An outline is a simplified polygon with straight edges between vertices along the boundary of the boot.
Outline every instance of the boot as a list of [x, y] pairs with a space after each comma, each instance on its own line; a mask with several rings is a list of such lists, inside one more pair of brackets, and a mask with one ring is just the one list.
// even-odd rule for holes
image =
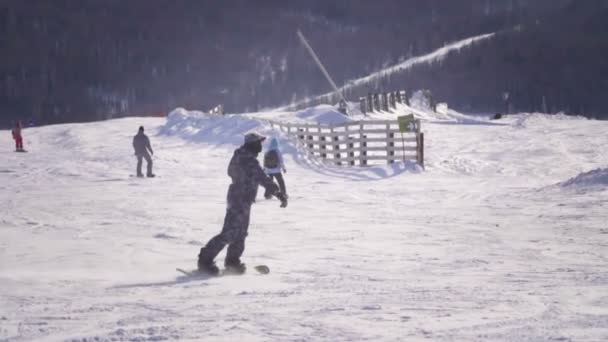
[[231, 274], [244, 274], [246, 271], [246, 265], [238, 260], [234, 261], [225, 261], [225, 272]]
[[220, 271], [213, 260], [209, 261], [202, 259], [199, 253], [198, 264], [197, 262], [198, 270], [199, 272], [206, 273], [212, 275], [219, 275]]

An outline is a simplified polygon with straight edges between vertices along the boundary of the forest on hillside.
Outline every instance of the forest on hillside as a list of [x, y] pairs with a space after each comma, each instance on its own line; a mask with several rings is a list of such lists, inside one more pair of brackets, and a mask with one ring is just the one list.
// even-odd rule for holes
[[[462, 110], [476, 112], [515, 110], [561, 110], [598, 116], [608, 113], [607, 105], [599, 100], [608, 87], [606, 73], [608, 6], [606, 0], [470, 0], [452, 1], [430, 0], [320, 0], [298, 1], [268, 0], [182, 1], [160, 0], [29, 0], [7, 0], [0, 3], [0, 125], [7, 126], [14, 119], [31, 120], [37, 124], [87, 121], [134, 115], [162, 115], [177, 106], [205, 110], [222, 103], [228, 112], [242, 112], [277, 106], [330, 91], [329, 86], [296, 37], [296, 29], [303, 31], [339, 85], [411, 57], [428, 53], [450, 42], [487, 32], [501, 32], [496, 38], [452, 54], [440, 63], [418, 67], [380, 82], [363, 86], [348, 95], [353, 100], [368, 92], [402, 89], [430, 89], [436, 98]], [[509, 93], [509, 104], [504, 101], [504, 93]]]
[[590, 117], [608, 119], [608, 103], [604, 100], [608, 89], [608, 2], [585, 1], [575, 1], [556, 12], [543, 18], [500, 33], [493, 39], [482, 41], [471, 48], [452, 53], [440, 63], [421, 66], [399, 76], [396, 82], [431, 89], [436, 98], [445, 100], [455, 107], [468, 112], [506, 112], [539, 111], [553, 113], [581, 114]]

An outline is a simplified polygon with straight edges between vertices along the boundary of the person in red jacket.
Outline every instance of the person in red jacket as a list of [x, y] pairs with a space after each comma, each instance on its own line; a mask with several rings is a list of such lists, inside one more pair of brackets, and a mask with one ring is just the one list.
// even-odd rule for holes
[[17, 121], [14, 128], [12, 130], [12, 135], [16, 145], [16, 151], [20, 152], [24, 152], [22, 133], [21, 135], [22, 126], [20, 121]]

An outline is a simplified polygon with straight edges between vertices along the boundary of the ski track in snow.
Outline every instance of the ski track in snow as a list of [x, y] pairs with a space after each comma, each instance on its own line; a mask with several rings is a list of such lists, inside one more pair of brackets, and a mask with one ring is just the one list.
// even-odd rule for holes
[[[556, 115], [522, 114], [494, 122], [452, 113], [446, 118], [408, 108], [424, 119], [426, 170], [401, 163], [364, 169], [331, 167], [308, 157], [285, 136], [279, 136], [286, 154], [289, 207], [281, 210], [277, 201], [260, 199], [254, 206], [244, 259], [250, 266], [263, 263], [272, 267], [269, 275], [250, 274], [206, 279], [189, 278], [175, 272], [175, 267], [194, 268], [199, 247], [221, 229], [229, 180], [224, 169], [244, 132], [254, 129], [267, 134], [279, 134], [263, 124], [263, 119], [334, 120], [328, 113], [259, 113], [242, 116], [214, 117], [177, 110], [169, 119], [131, 118], [94, 123], [27, 128], [24, 132], [27, 155], [0, 150], [0, 289], [0, 341], [156, 341], [160, 340], [251, 341], [380, 341], [602, 341], [608, 338], [608, 200], [606, 134], [608, 123]], [[144, 125], [155, 149], [155, 170], [159, 179], [135, 179], [131, 139], [140, 123]], [[13, 146], [7, 131], [0, 132], [0, 146]], [[375, 117], [396, 116], [386, 113]]]

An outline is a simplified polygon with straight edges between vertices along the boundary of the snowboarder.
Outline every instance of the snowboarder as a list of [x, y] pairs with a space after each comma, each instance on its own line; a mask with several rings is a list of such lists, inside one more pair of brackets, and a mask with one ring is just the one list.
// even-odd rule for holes
[[[272, 138], [266, 152], [264, 156], [264, 169], [270, 178], [276, 179], [279, 185], [280, 191], [287, 196], [286, 188], [284, 180], [282, 173], [286, 173], [286, 169], [283, 160], [282, 154], [279, 148], [277, 138]], [[267, 199], [271, 198], [272, 194], [266, 190], [264, 197]]]
[[136, 173], [137, 177], [144, 177], [141, 171], [142, 163], [142, 159], [145, 159], [147, 163], [147, 177], [156, 177], [152, 172], [152, 160], [150, 154], [154, 154], [150, 144], [149, 138], [144, 134], [144, 126], [139, 126], [138, 134], [134, 136], [133, 141], [133, 146], [137, 160], [137, 168]]
[[264, 172], [257, 159], [258, 154], [262, 151], [262, 141], [266, 138], [256, 133], [247, 133], [244, 138], [244, 144], [235, 150], [228, 167], [227, 172], [232, 181], [227, 194], [227, 208], [221, 233], [212, 238], [200, 251], [198, 258], [198, 270], [213, 275], [219, 274], [219, 269], [215, 264], [214, 259], [227, 244], [228, 248], [224, 262], [227, 272], [240, 274], [245, 272], [246, 266], [240, 259], [245, 247], [245, 239], [248, 234], [251, 207], [256, 193], [256, 189], [260, 185], [264, 186], [269, 193], [276, 196], [281, 202], [281, 208], [287, 207], [287, 197], [279, 191], [278, 187]]
[[22, 126], [21, 121], [16, 121], [15, 126], [12, 130], [12, 136], [15, 141], [16, 148], [16, 152], [23, 152], [25, 151], [23, 147], [23, 140], [21, 132], [22, 130]]

